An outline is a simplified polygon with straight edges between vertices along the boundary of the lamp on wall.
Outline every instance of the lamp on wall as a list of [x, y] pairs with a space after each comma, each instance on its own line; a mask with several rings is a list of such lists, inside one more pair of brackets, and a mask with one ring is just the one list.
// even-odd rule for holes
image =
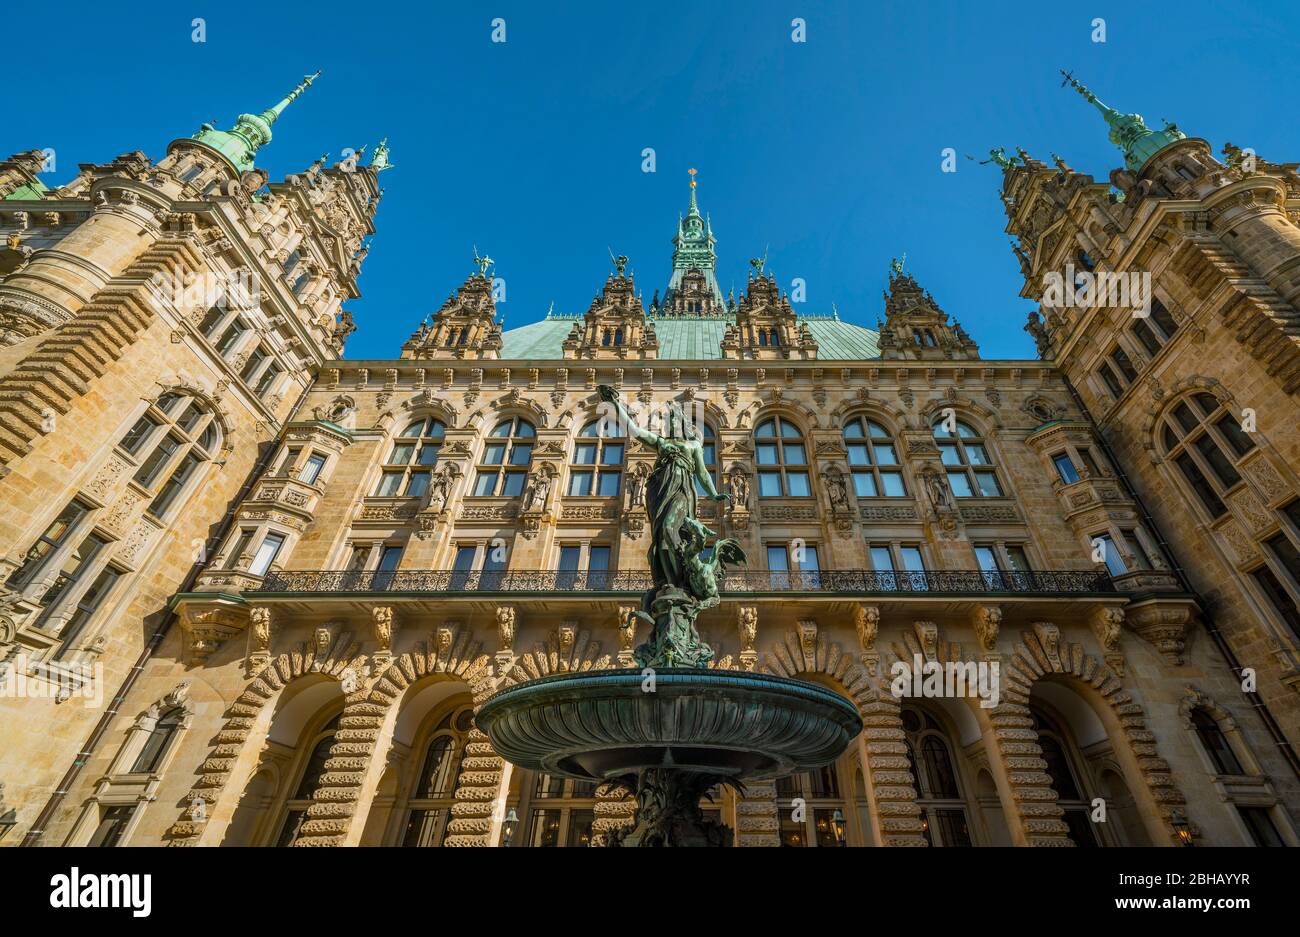
[[506, 814], [502, 823], [501, 846], [511, 846], [513, 837], [518, 825], [518, 816], [515, 808], [511, 807]]
[[1185, 813], [1179, 809], [1171, 812], [1170, 822], [1178, 838], [1180, 845], [1190, 847], [1195, 845], [1194, 840], [1196, 832], [1188, 820]]

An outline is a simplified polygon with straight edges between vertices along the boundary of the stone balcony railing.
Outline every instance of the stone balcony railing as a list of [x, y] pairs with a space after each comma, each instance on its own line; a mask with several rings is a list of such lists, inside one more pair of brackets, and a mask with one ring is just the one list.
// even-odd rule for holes
[[[1003, 595], [1072, 596], [1115, 593], [1115, 586], [1108, 574], [1090, 569], [1015, 573], [968, 571], [882, 572], [871, 570], [829, 570], [818, 572], [747, 570], [726, 573], [720, 583], [721, 592], [732, 595], [783, 594], [870, 596], [915, 593], [946, 595]], [[464, 593], [481, 594], [592, 593], [637, 596], [653, 586], [649, 571], [491, 571], [419, 570], [379, 571], [339, 570], [283, 570], [270, 573], [250, 591], [261, 594], [344, 593]]]

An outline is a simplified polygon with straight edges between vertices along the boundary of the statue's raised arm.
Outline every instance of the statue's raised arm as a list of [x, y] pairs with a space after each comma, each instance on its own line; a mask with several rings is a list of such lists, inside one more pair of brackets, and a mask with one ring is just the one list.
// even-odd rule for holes
[[637, 425], [619, 399], [618, 391], [610, 385], [598, 385], [597, 391], [601, 400], [613, 406], [620, 423], [626, 427], [629, 436], [652, 448], [658, 449], [662, 440], [658, 435]]

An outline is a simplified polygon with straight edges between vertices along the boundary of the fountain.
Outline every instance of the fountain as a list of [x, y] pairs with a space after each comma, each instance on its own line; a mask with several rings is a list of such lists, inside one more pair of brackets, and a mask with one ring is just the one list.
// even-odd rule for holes
[[[774, 777], [828, 764], [839, 756], [863, 727], [855, 706], [841, 695], [818, 685], [770, 675], [708, 668], [714, 652], [700, 637], [695, 624], [698, 613], [719, 603], [718, 578], [728, 565], [743, 564], [746, 556], [736, 541], [717, 536], [697, 519], [695, 481], [718, 503], [729, 499], [716, 491], [704, 461], [701, 440], [679, 409], [668, 409], [663, 437], [635, 424], [611, 387], [597, 389], [635, 439], [658, 453], [646, 490], [651, 519], [650, 564], [654, 583], [631, 616], [650, 627], [650, 638], [633, 653], [639, 669], [592, 671], [554, 675], [503, 689], [482, 703], [475, 720], [500, 755], [519, 767], [622, 787], [635, 796], [637, 807], [636, 824], [611, 836], [611, 846], [722, 846], [731, 844], [731, 830], [704, 816], [698, 801], [713, 787], [724, 784], [743, 791], [744, 781]], [[711, 555], [702, 555], [713, 539]]]

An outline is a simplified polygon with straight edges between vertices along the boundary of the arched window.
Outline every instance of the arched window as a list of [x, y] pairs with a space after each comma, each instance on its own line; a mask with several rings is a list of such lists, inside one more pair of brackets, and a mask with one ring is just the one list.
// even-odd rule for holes
[[173, 707], [158, 718], [148, 735], [141, 750], [131, 766], [130, 773], [150, 773], [156, 770], [173, 737], [180, 728], [185, 715], [181, 707]]
[[310, 751], [298, 775], [297, 783], [292, 788], [293, 794], [287, 799], [283, 810], [284, 816], [276, 842], [276, 846], [292, 846], [297, 839], [301, 828], [306, 819], [307, 809], [311, 806], [314, 793], [318, 787], [335, 740], [341, 714], [333, 716], [309, 741]]
[[983, 438], [965, 422], [957, 421], [955, 433], [945, 427], [943, 419], [934, 423], [934, 433], [940, 452], [942, 462], [946, 467], [949, 486], [956, 497], [1002, 497], [1003, 493]]
[[928, 713], [916, 707], [906, 706], [901, 711], [908, 757], [916, 783], [924, 835], [932, 846], [972, 846], [968, 808], [954, 764], [951, 747], [946, 733], [937, 721]]
[[1030, 709], [1045, 765], [1045, 770], [1057, 795], [1057, 801], [1064, 811], [1063, 821], [1067, 825], [1070, 837], [1077, 847], [1096, 847], [1104, 845], [1090, 817], [1092, 796], [1086, 783], [1086, 777], [1080, 767], [1081, 761], [1074, 752], [1070, 738], [1044, 714], [1035, 709]]
[[531, 459], [536, 433], [532, 424], [520, 417], [504, 419], [493, 428], [484, 447], [477, 471], [474, 492], [474, 496], [516, 496], [522, 493]]
[[1202, 708], [1192, 709], [1190, 716], [1193, 727], [1203, 747], [1213, 763], [1218, 774], [1223, 775], [1247, 775], [1218, 722]]
[[843, 437], [848, 453], [848, 460], [853, 476], [855, 494], [859, 497], [905, 497], [907, 493], [899, 463], [897, 449], [888, 431], [882, 425], [858, 415], [845, 423]]
[[[701, 440], [703, 453], [703, 459], [710, 477], [714, 483], [715, 488], [721, 492], [722, 488], [717, 463], [717, 447], [716, 436], [712, 428], [706, 423], [701, 422], [697, 425], [703, 436]], [[697, 497], [706, 497], [703, 485], [696, 479], [694, 483]]]
[[415, 776], [408, 801], [409, 814], [402, 842], [403, 847], [440, 847], [444, 841], [456, 790], [462, 772], [468, 734], [472, 726], [472, 707], [463, 706], [449, 712], [439, 721], [426, 740], [419, 773]]
[[624, 438], [607, 435], [610, 430], [616, 428], [611, 420], [593, 420], [584, 426], [574, 444], [573, 459], [570, 468], [568, 494], [572, 496], [597, 496], [608, 497], [617, 496], [621, 490], [621, 469], [624, 459], [626, 446]]
[[1157, 430], [1166, 458], [1176, 466], [1201, 505], [1212, 518], [1219, 518], [1227, 512], [1223, 497], [1242, 480], [1235, 464], [1255, 448], [1255, 442], [1241, 428], [1236, 416], [1209, 392], [1197, 392], [1179, 401], [1163, 413]]
[[136, 422], [119, 443], [119, 447], [137, 463], [134, 480], [155, 494], [147, 511], [162, 520], [181, 500], [181, 496], [197, 477], [200, 466], [218, 453], [221, 441], [220, 427], [211, 409], [201, 401], [185, 395], [170, 392], [162, 395]]
[[759, 496], [764, 497], [810, 497], [812, 493], [809, 478], [807, 454], [802, 432], [794, 423], [783, 417], [772, 417], [759, 424], [754, 432], [759, 481]]
[[772, 347], [781, 347], [781, 341], [779, 332], [777, 328], [773, 327], [770, 331], [770, 343]]
[[445, 440], [446, 425], [434, 417], [422, 417], [410, 423], [399, 435], [392, 445], [388, 458], [384, 465], [375, 495], [392, 497], [401, 496], [415, 497], [423, 495], [428, 489], [431, 471], [437, 462], [439, 452]]
[[613, 345], [617, 346], [622, 346], [624, 343], [624, 331], [622, 327], [615, 329]]

